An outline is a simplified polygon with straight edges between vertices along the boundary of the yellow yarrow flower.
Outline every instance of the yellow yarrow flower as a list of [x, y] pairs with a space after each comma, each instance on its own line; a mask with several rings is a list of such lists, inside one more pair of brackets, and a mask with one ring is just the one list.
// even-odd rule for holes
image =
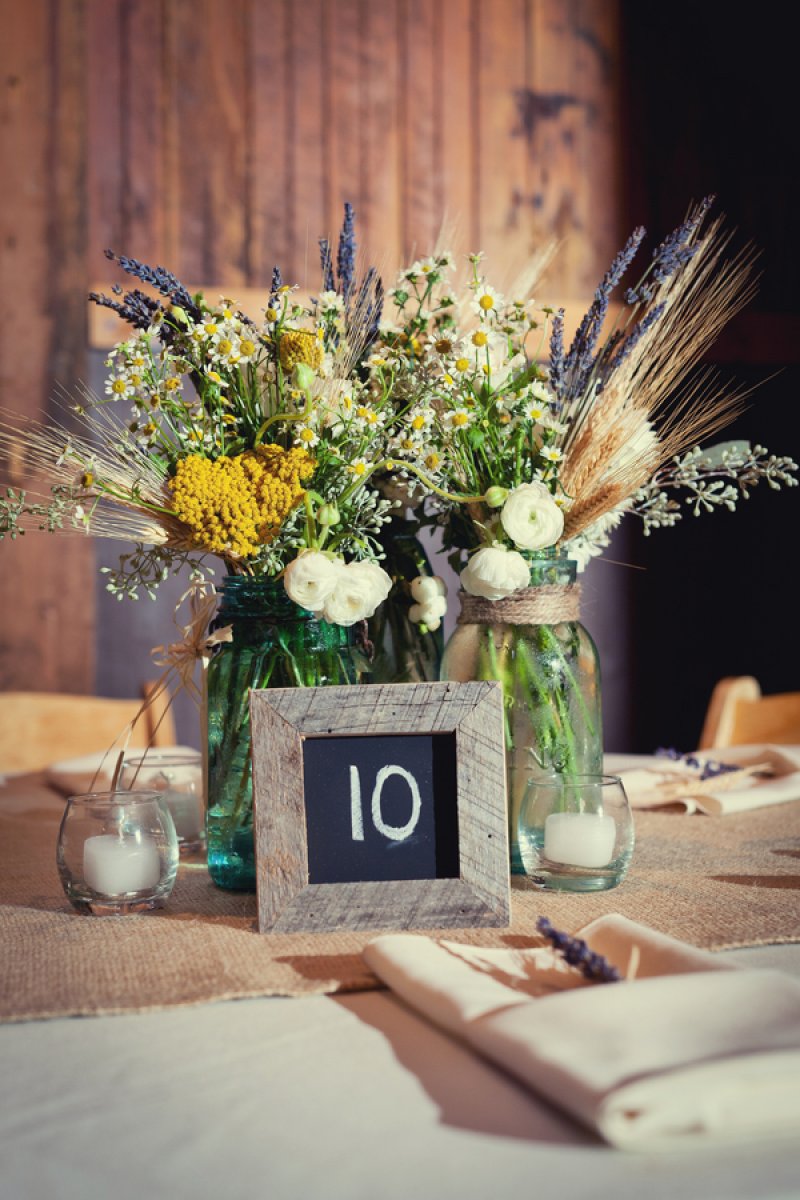
[[213, 462], [201, 455], [190, 455], [178, 462], [175, 477], [169, 482], [176, 516], [190, 529], [192, 542], [209, 552], [248, 557], [277, 536], [284, 521], [305, 494], [302, 485], [313, 473], [316, 464], [303, 448], [295, 447], [287, 452], [277, 445], [266, 445], [233, 457], [222, 456]]
[[282, 334], [279, 344], [279, 355], [281, 364], [285, 371], [290, 372], [296, 364], [301, 363], [306, 364], [314, 369], [318, 369], [322, 365], [323, 355], [323, 347], [314, 333], [302, 330], [287, 330]]

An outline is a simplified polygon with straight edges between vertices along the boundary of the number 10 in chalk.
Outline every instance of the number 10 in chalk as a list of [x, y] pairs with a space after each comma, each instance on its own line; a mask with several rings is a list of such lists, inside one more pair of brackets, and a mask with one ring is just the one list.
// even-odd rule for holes
[[[421, 810], [421, 800], [419, 788], [415, 777], [404, 768], [398, 765], [386, 765], [377, 772], [371, 798], [371, 819], [378, 833], [393, 841], [404, 841], [413, 833], [419, 821]], [[391, 777], [396, 775], [405, 780], [409, 788], [411, 799], [411, 815], [407, 823], [401, 826], [393, 826], [383, 820], [381, 805], [382, 792], [385, 782]], [[364, 820], [360, 772], [357, 765], [350, 764], [350, 801], [352, 841], [364, 841]]]

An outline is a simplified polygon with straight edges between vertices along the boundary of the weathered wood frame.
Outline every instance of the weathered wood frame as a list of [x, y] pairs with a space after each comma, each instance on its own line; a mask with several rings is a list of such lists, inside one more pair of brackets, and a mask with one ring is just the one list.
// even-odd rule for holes
[[[251, 692], [253, 784], [259, 931], [272, 932], [508, 926], [510, 917], [510, 891], [502, 694], [499, 682], [447, 683], [381, 685], [264, 690]], [[455, 734], [459, 860], [459, 878], [347, 883], [309, 884], [303, 753], [304, 736], [387, 735], [447, 733]]]

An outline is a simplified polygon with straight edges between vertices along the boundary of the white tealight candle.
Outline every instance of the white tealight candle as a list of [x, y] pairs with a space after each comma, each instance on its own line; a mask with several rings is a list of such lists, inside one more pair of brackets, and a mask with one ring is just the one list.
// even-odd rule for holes
[[568, 865], [590, 868], [606, 867], [612, 860], [616, 838], [616, 826], [613, 817], [594, 813], [559, 812], [550, 814], [545, 821], [544, 844], [544, 856], [551, 861]]
[[94, 891], [102, 895], [111, 896], [147, 890], [157, 886], [161, 875], [161, 865], [158, 847], [153, 839], [148, 837], [118, 837], [114, 835], [100, 835], [87, 838], [84, 844], [83, 871], [85, 883]]

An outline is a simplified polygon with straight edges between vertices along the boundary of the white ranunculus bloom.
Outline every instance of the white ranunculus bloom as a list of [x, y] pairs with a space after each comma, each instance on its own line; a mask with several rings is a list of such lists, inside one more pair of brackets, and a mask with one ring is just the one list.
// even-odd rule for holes
[[410, 587], [411, 595], [418, 604], [424, 605], [430, 599], [446, 596], [447, 588], [445, 582], [438, 576], [428, 576], [420, 575], [411, 581]]
[[320, 612], [324, 607], [345, 567], [340, 559], [332, 559], [320, 551], [309, 550], [303, 552], [287, 566], [284, 575], [284, 587], [290, 599], [302, 607], [313, 612]]
[[371, 616], [387, 596], [392, 586], [391, 577], [375, 563], [367, 562], [345, 564], [337, 576], [335, 584], [324, 605], [323, 616], [329, 623], [348, 626]]
[[461, 573], [460, 578], [463, 589], [473, 595], [480, 596], [492, 601], [502, 599], [517, 590], [528, 586], [531, 570], [522, 555], [501, 545], [494, 545], [480, 549], [471, 557], [467, 566]]
[[555, 544], [563, 532], [564, 516], [546, 486], [537, 482], [521, 484], [511, 492], [503, 507], [500, 515], [503, 528], [515, 544], [523, 549], [534, 550], [544, 549]]

